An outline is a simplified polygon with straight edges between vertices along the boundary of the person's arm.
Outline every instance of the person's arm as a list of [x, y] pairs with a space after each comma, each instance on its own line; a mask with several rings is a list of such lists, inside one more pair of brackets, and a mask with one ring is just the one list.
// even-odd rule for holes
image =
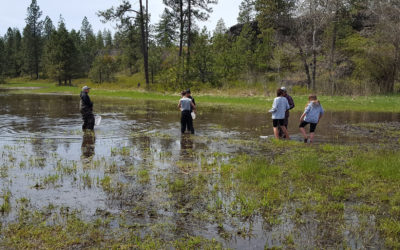
[[181, 99], [178, 104], [178, 109], [181, 109], [182, 105], [181, 104]]
[[277, 99], [275, 98], [273, 102], [272, 108], [269, 110], [270, 113], [274, 113], [277, 109]]
[[302, 122], [304, 119], [306, 115], [306, 113], [303, 113], [300, 118], [300, 122]]
[[300, 119], [301, 123], [303, 121], [305, 117], [309, 112], [311, 108], [310, 103], [306, 108]]
[[285, 97], [286, 101], [286, 111], [291, 109], [290, 106], [290, 105], [287, 99]]

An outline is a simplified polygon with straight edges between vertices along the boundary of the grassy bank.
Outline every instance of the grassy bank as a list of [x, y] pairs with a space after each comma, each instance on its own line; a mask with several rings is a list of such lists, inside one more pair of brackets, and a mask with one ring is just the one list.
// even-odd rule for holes
[[[394, 95], [384, 96], [370, 96], [366, 97], [358, 96], [321, 96], [319, 97], [325, 109], [329, 111], [359, 111], [382, 112], [400, 112], [400, 95]], [[254, 95], [250, 96], [249, 92], [243, 89], [242, 93], [236, 90], [234, 95], [230, 95], [220, 90], [216, 90], [212, 92], [208, 92], [193, 93], [197, 102], [203, 105], [225, 105], [234, 108], [244, 108], [256, 111], [266, 111], [271, 105], [273, 98], [273, 93], [269, 96]], [[117, 98], [141, 100], [155, 100], [176, 102], [179, 98], [179, 93], [168, 93], [152, 92], [146, 91], [142, 88], [130, 87], [119, 88], [115, 85], [94, 85], [91, 94], [95, 98]], [[56, 94], [66, 94], [79, 95], [81, 84], [72, 87], [58, 86], [54, 84], [43, 81], [37, 82], [13, 82], [6, 84], [0, 85], [0, 88], [8, 89], [15, 93]], [[307, 101], [307, 96], [301, 95], [294, 95], [296, 106], [295, 110], [302, 110]]]

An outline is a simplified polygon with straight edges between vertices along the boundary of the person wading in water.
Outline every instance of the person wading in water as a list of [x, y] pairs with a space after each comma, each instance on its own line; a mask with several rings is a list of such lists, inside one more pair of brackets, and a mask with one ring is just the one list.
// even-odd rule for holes
[[196, 108], [194, 104], [190, 98], [189, 99], [190, 93], [185, 92], [185, 96], [183, 96], [180, 100], [178, 106], [178, 107], [181, 111], [181, 130], [182, 134], [185, 133], [187, 127], [189, 131], [194, 135], [193, 120], [191, 115], [191, 111], [196, 112]]
[[[281, 87], [282, 92], [283, 90], [283, 94], [282, 96], [286, 98], [288, 101], [290, 108], [290, 109], [286, 111], [285, 116], [284, 122], [284, 126], [288, 129], [288, 125], [289, 121], [290, 110], [294, 108], [295, 106], [293, 99], [290, 95], [287, 94], [287, 90], [286, 87]], [[279, 126], [279, 137], [285, 138], [285, 135], [281, 128]]]
[[83, 131], [88, 130], [94, 130], [95, 120], [93, 113], [93, 104], [90, 99], [89, 94], [90, 89], [88, 86], [84, 86], [81, 91], [80, 96], [81, 100], [80, 101], [80, 111], [82, 115], [83, 122], [84, 122], [82, 126]]
[[279, 132], [278, 128], [280, 127], [284, 133], [286, 139], [290, 139], [289, 136], [288, 132], [285, 126], [284, 127], [285, 112], [290, 109], [289, 103], [285, 97], [283, 97], [283, 90], [278, 88], [277, 92], [277, 96], [274, 100], [272, 107], [269, 111], [272, 115], [273, 123], [273, 128], [274, 134], [276, 139], [279, 139]]
[[[195, 99], [191, 96], [191, 92], [190, 89], [187, 89], [185, 92], [189, 94], [188, 96], [189, 100], [190, 98], [191, 100], [196, 107], [196, 104]], [[192, 131], [193, 131], [192, 133], [194, 134], [194, 130], [193, 119], [192, 117], [192, 126], [191, 128], [187, 127], [187, 130]], [[191, 107], [190, 113], [194, 112], [193, 111]]]

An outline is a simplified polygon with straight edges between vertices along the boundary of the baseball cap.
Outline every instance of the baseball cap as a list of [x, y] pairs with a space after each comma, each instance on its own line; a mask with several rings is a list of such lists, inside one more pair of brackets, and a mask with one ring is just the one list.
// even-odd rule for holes
[[286, 92], [287, 91], [286, 87], [282, 86], [280, 89]]
[[92, 89], [90, 87], [86, 86], [85, 85], [82, 89], [83, 91], [85, 90]]

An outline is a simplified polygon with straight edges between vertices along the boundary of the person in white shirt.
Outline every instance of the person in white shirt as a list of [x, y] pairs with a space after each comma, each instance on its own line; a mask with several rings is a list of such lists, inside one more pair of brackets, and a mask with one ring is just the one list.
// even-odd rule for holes
[[277, 96], [274, 100], [272, 107], [269, 111], [272, 115], [273, 123], [273, 127], [274, 135], [276, 139], [279, 139], [279, 131], [278, 127], [280, 127], [284, 134], [286, 139], [289, 139], [289, 135], [287, 130], [284, 124], [286, 111], [290, 109], [290, 107], [287, 99], [283, 96], [284, 92], [282, 89], [278, 89], [277, 92]]

